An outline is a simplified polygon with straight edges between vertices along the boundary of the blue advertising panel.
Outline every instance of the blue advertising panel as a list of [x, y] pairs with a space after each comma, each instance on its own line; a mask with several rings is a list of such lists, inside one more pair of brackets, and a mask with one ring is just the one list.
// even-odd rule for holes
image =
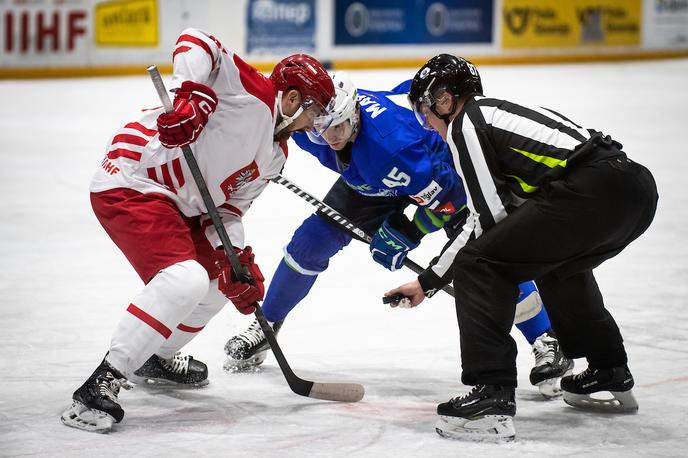
[[335, 45], [454, 43], [491, 43], [493, 34], [493, 20], [494, 0], [335, 0]]
[[315, 48], [315, 0], [249, 0], [247, 8], [247, 49], [248, 53], [265, 54], [288, 54], [300, 52], [312, 52]]

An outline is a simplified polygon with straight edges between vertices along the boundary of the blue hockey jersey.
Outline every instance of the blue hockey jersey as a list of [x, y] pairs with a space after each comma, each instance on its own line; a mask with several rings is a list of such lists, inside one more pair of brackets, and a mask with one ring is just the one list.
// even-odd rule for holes
[[409, 106], [406, 99], [410, 81], [406, 81], [390, 91], [371, 91], [363, 89], [358, 89], [358, 99], [360, 106], [359, 133], [352, 145], [350, 160], [345, 164], [338, 160], [336, 152], [321, 139], [310, 134], [297, 133], [292, 136], [298, 146], [315, 156], [323, 165], [340, 174], [348, 185], [358, 193], [369, 196], [395, 196], [412, 198], [419, 207], [414, 219], [417, 226], [425, 233], [439, 229], [448, 218], [466, 205], [466, 197], [463, 185], [453, 166], [451, 155], [446, 144], [437, 133], [425, 129], [419, 124]]

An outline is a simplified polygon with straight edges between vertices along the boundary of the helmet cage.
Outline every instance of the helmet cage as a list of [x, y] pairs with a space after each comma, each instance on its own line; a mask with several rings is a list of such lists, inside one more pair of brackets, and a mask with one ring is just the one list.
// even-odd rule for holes
[[336, 95], [331, 112], [332, 120], [328, 130], [321, 133], [324, 139], [330, 144], [334, 144], [342, 142], [349, 139], [356, 131], [358, 124], [358, 116], [357, 112], [358, 100], [358, 92], [352, 81], [346, 73], [341, 71], [335, 73], [332, 78]]
[[[448, 125], [450, 117], [456, 109], [458, 102], [458, 97], [451, 92], [447, 86], [443, 86], [432, 87], [435, 85], [437, 78], [433, 78], [428, 85], [425, 90], [417, 100], [411, 102], [412, 108], [417, 121], [426, 129], [433, 130], [427, 119], [427, 110], [431, 111], [438, 118], [444, 120]], [[452, 97], [452, 103], [448, 112], [444, 114], [440, 114], [437, 110], [437, 103], [445, 100], [445, 97]]]

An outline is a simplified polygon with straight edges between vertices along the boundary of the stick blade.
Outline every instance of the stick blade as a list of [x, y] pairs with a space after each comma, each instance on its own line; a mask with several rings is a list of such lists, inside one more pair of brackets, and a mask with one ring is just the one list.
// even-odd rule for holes
[[312, 398], [334, 401], [347, 402], [359, 402], [364, 396], [365, 391], [363, 385], [352, 383], [324, 383], [314, 382], [312, 387], [308, 396]]

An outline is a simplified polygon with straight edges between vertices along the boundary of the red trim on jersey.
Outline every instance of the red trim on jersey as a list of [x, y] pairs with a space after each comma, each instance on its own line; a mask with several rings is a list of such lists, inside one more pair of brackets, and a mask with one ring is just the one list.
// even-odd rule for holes
[[184, 186], [185, 182], [185, 178], [184, 177], [180, 159], [178, 158], [177, 158], [172, 161], [173, 172], [178, 182], [180, 188]]
[[142, 153], [137, 152], [121, 148], [120, 148], [107, 152], [107, 157], [110, 159], [115, 159], [121, 157], [127, 158], [139, 161], [142, 155]]
[[129, 128], [134, 129], [144, 134], [145, 135], [152, 137], [153, 136], [157, 133], [157, 130], [147, 128], [141, 124], [137, 122], [132, 122], [125, 125], [125, 128]]
[[177, 41], [177, 44], [184, 42], [188, 42], [196, 45], [200, 47], [208, 53], [210, 57], [212, 66], [211, 71], [215, 69], [215, 60], [212, 52], [210, 46], [206, 42], [201, 39], [187, 34], [183, 34], [185, 35], [181, 35]]
[[132, 303], [128, 306], [127, 311], [148, 325], [162, 335], [167, 340], [173, 332], [161, 322], [138, 307]]
[[287, 157], [288, 159], [288, 148], [287, 141], [280, 141], [279, 145], [286, 159]]
[[160, 168], [162, 172], [164, 184], [170, 191], [176, 194], [177, 192], [172, 179], [169, 169], [168, 164], [163, 164]]
[[274, 114], [275, 96], [275, 92], [272, 84], [269, 79], [259, 72], [253, 67], [248, 64], [235, 54], [233, 58], [235, 64], [238, 68], [241, 82], [247, 92], [262, 101], [267, 106], [272, 116]]
[[173, 55], [172, 57], [173, 61], [177, 54], [180, 54], [188, 51], [192, 49], [191, 47], [187, 46], [179, 46], [174, 50]]
[[241, 217], [242, 215], [242, 211], [237, 208], [227, 203], [223, 203], [220, 207], [225, 209], [233, 213], [237, 216]]
[[208, 217], [201, 219], [200, 224], [201, 228], [205, 231], [208, 227], [213, 226], [212, 220]]
[[112, 140], [112, 144], [119, 143], [128, 143], [131, 145], [142, 146], [146, 146], [151, 139], [137, 136], [139, 135], [125, 134], [117, 134]]
[[158, 182], [157, 173], [155, 168], [154, 167], [146, 168], [148, 177], [152, 180]]
[[222, 45], [214, 36], [210, 35], [209, 37], [216, 45], [219, 49], [221, 49], [224, 54], [228, 54], [228, 53], [224, 47]]
[[178, 329], [185, 332], [194, 333], [200, 332], [204, 327], [205, 326], [197, 327], [193, 327], [185, 325], [181, 323], [177, 326], [177, 330]]

